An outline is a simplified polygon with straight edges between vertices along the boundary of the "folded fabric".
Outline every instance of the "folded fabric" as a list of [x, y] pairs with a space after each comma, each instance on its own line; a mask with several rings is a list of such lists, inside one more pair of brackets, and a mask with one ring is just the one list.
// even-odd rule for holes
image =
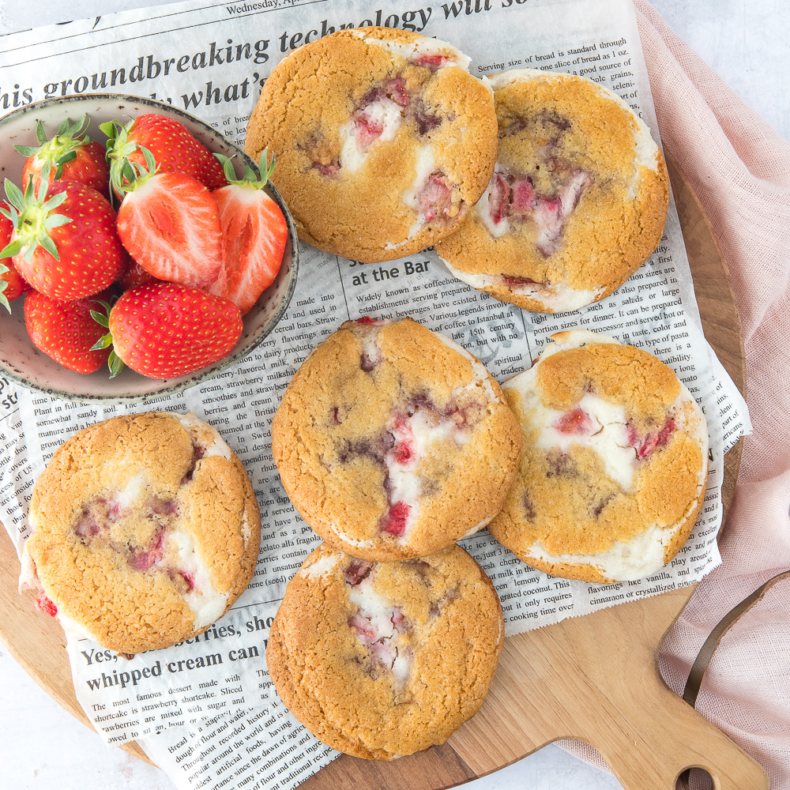
[[[724, 614], [771, 577], [790, 568], [790, 448], [786, 416], [790, 413], [790, 391], [785, 378], [790, 370], [790, 150], [790, 145], [738, 97], [664, 21], [646, 0], [635, 0], [638, 24], [663, 143], [694, 188], [711, 223], [727, 265], [742, 324], [747, 368], [747, 400], [755, 432], [746, 439], [735, 499], [719, 542], [723, 564], [702, 581], [688, 606], [663, 642], [660, 657], [661, 673], [672, 689], [681, 695], [692, 664], [709, 633]], [[723, 638], [707, 669], [697, 701], [696, 708], [766, 768], [772, 789], [790, 788], [790, 609], [787, 605], [790, 581], [779, 581]], [[560, 745], [592, 764], [605, 768], [599, 753], [582, 743], [565, 741]]]

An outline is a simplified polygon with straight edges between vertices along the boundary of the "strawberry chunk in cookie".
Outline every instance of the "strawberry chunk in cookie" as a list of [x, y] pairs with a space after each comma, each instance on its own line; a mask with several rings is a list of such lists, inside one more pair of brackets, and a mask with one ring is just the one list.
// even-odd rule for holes
[[300, 514], [329, 543], [367, 561], [385, 561], [424, 556], [482, 528], [498, 509], [513, 475], [520, 437], [496, 383], [478, 360], [448, 339], [408, 319], [392, 322], [366, 318], [346, 323], [309, 356], [287, 390], [272, 424], [273, 454], [286, 490]]

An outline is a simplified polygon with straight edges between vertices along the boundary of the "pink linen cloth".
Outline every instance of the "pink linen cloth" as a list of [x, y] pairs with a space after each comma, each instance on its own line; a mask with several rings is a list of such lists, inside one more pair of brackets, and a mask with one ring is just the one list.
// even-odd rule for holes
[[[694, 660], [713, 627], [733, 607], [771, 577], [790, 568], [790, 308], [790, 145], [738, 97], [664, 21], [646, 0], [635, 0], [636, 13], [663, 144], [692, 184], [710, 220], [725, 259], [742, 324], [747, 366], [747, 399], [755, 433], [746, 439], [735, 499], [719, 542], [723, 564], [704, 579], [661, 647], [660, 669], [668, 685], [681, 695]], [[790, 580], [782, 580], [724, 636], [706, 671], [696, 708], [766, 768], [772, 790], [788, 790], [790, 780]], [[599, 753], [578, 742], [563, 742], [564, 747], [592, 764], [605, 767]]]

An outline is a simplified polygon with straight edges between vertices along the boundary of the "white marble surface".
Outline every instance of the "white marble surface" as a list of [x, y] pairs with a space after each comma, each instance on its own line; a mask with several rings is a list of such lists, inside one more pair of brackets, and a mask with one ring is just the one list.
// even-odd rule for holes
[[[104, 746], [95, 734], [76, 722], [34, 683], [0, 644], [0, 788], [19, 790], [173, 790], [174, 786], [162, 772], [136, 760], [117, 749]], [[777, 0], [654, 0], [654, 5], [668, 22], [730, 85], [786, 139], [790, 139], [790, 70], [787, 65], [790, 52], [786, 33], [790, 28], [790, 4]], [[602, 790], [621, 787], [613, 777], [579, 761], [552, 745], [500, 772], [465, 786], [471, 790]], [[74, 0], [58, 6], [43, 0], [29, 0], [25, 3], [0, 1], [0, 34], [80, 16], [88, 17], [119, 10], [150, 5], [152, 0]]]

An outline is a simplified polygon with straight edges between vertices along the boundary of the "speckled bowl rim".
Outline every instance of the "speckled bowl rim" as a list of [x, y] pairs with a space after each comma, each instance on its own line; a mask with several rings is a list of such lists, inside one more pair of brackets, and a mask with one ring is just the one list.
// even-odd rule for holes
[[[287, 288], [281, 303], [271, 318], [258, 333], [242, 348], [219, 361], [213, 366], [196, 372], [186, 380], [140, 395], [120, 395], [76, 394], [45, 387], [32, 382], [11, 371], [0, 361], [0, 374], [28, 389], [33, 390], [68, 401], [83, 402], [99, 402], [106, 405], [142, 403], [149, 400], [175, 394], [211, 379], [246, 357], [265, 340], [286, 312], [295, 290], [300, 260], [299, 242], [292, 216], [276, 187], [270, 180], [265, 189], [275, 201], [285, 217], [291, 246], [291, 263]], [[65, 105], [93, 100], [139, 104], [186, 119], [213, 137], [220, 137], [245, 165], [250, 165], [258, 176], [259, 172], [257, 164], [238, 146], [225, 138], [215, 129], [200, 119], [174, 106], [153, 99], [124, 94], [99, 94], [87, 93], [77, 95], [39, 101], [13, 111], [0, 118], [0, 135], [8, 121], [36, 111], [45, 106]]]

